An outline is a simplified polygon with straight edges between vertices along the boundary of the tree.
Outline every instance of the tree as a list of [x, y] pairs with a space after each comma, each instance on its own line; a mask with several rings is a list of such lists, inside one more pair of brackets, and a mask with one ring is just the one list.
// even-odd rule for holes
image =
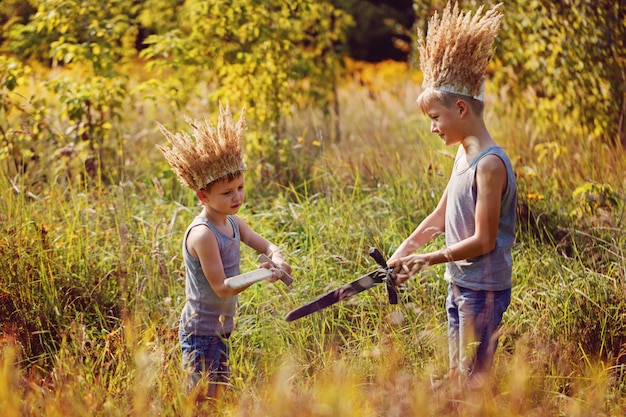
[[0, 45], [6, 41], [6, 36], [8, 33], [11, 26], [16, 23], [25, 23], [31, 15], [35, 13], [36, 9], [32, 6], [28, 0], [2, 0], [2, 8], [0, 8], [0, 26], [2, 29], [0, 32]]
[[334, 89], [338, 71], [342, 65], [342, 55], [338, 49], [344, 38], [345, 28], [352, 23], [348, 15], [327, 3], [314, 0], [295, 0], [288, 2], [277, 0], [231, 0], [227, 2], [219, 0], [187, 0], [177, 14], [178, 24], [176, 28], [150, 36], [146, 41], [149, 46], [141, 55], [152, 60], [152, 64], [186, 79], [194, 87], [201, 78], [210, 84], [209, 93], [215, 103], [219, 100], [239, 106], [248, 105], [248, 115], [264, 130], [269, 129], [272, 133], [271, 137], [256, 137], [258, 147], [264, 150], [275, 149], [270, 162], [277, 164], [285, 151], [281, 138], [282, 119], [291, 113], [294, 106], [316, 103], [325, 108], [334, 101]]
[[[8, 43], [11, 52], [22, 58], [46, 62], [53, 66], [70, 67], [75, 66], [81, 68], [85, 77], [65, 77], [42, 82], [39, 86], [54, 93], [60, 105], [59, 116], [68, 124], [61, 135], [52, 135], [46, 139], [58, 148], [69, 145], [82, 149], [86, 173], [92, 176], [101, 172], [102, 156], [115, 155], [113, 122], [121, 118], [122, 110], [128, 95], [127, 78], [123, 73], [123, 65], [136, 55], [134, 47], [137, 34], [133, 16], [137, 9], [132, 0], [110, 0], [104, 8], [99, 0], [42, 0], [35, 2], [37, 9], [26, 21], [13, 23], [9, 28]], [[35, 134], [41, 131], [47, 117], [30, 119], [26, 129], [20, 129], [26, 136], [20, 139], [21, 146], [27, 148], [39, 139]], [[30, 102], [35, 108], [35, 113], [47, 112], [49, 106], [38, 97], [31, 97]], [[108, 166], [108, 174], [114, 173], [114, 166]], [[16, 142], [7, 135], [6, 142]], [[116, 138], [121, 141], [121, 135]]]
[[604, 0], [593, 2], [582, 0], [565, 0], [557, 1], [537, 0], [525, 1], [517, 0], [505, 4], [505, 23], [497, 42], [496, 62], [504, 69], [496, 73], [493, 80], [497, 86], [509, 88], [509, 93], [523, 110], [532, 117], [540, 134], [555, 124], [560, 127], [564, 137], [576, 136], [626, 146], [626, 7], [624, 0]]

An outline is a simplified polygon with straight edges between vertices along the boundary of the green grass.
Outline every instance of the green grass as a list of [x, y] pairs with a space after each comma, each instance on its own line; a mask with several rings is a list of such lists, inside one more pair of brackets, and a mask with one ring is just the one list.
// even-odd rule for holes
[[[568, 153], [547, 158], [525, 140], [525, 121], [509, 120], [492, 110], [487, 117], [494, 136], [509, 150], [518, 173], [521, 200], [527, 211], [520, 224], [514, 255], [514, 298], [503, 322], [503, 333], [496, 359], [493, 388], [469, 397], [459, 397], [447, 379], [446, 319], [443, 307], [446, 291], [441, 265], [428, 269], [403, 289], [399, 306], [389, 306], [382, 286], [292, 324], [282, 319], [289, 310], [376, 267], [366, 251], [376, 245], [387, 257], [436, 204], [450, 173], [452, 149], [444, 149], [412, 102], [416, 87], [408, 84], [374, 100], [360, 86], [348, 85], [342, 95], [343, 142], [312, 147], [320, 122], [312, 111], [297, 113], [286, 127], [288, 141], [301, 136], [308, 146], [291, 149], [294, 184], [269, 183], [252, 164], [246, 179], [247, 201], [240, 214], [257, 230], [285, 248], [296, 282], [288, 289], [280, 283], [255, 285], [241, 295], [237, 329], [232, 338], [232, 386], [219, 406], [201, 405], [198, 411], [220, 416], [371, 416], [480, 415], [484, 416], [623, 415], [626, 411], [626, 300], [626, 269], [623, 194], [613, 206], [598, 208], [572, 196], [575, 189], [587, 182], [610, 184], [614, 190], [624, 190], [623, 168], [626, 158], [604, 147], [573, 140], [562, 145]], [[176, 326], [183, 299], [183, 274], [180, 250], [182, 232], [198, 209], [194, 196], [179, 187], [152, 145], [161, 140], [155, 131], [139, 136], [128, 120], [119, 128], [129, 133], [124, 181], [115, 185], [66, 185], [60, 181], [30, 183], [27, 177], [3, 178], [0, 203], [0, 316], [2, 323], [0, 366], [0, 408], [8, 415], [41, 416], [194, 416], [194, 406], [182, 391]], [[254, 269], [254, 254], [244, 249], [242, 268]]]

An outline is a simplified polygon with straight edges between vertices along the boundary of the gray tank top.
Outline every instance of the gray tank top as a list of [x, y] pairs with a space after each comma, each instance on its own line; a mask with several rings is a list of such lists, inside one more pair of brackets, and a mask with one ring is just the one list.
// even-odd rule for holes
[[185, 281], [185, 291], [186, 301], [180, 317], [180, 329], [186, 332], [204, 336], [223, 335], [230, 333], [234, 327], [234, 318], [237, 302], [237, 296], [226, 299], [219, 298], [213, 291], [201, 268], [200, 260], [192, 256], [187, 250], [186, 242], [191, 228], [206, 226], [215, 234], [219, 248], [220, 254], [226, 277], [230, 277], [240, 273], [240, 233], [237, 223], [233, 217], [227, 216], [234, 230], [234, 236], [228, 236], [221, 232], [205, 217], [197, 216], [186, 230], [183, 241], [182, 250], [186, 272]]
[[459, 286], [478, 291], [483, 290], [497, 291], [512, 288], [512, 266], [511, 251], [515, 236], [516, 205], [517, 193], [516, 181], [512, 165], [505, 151], [500, 146], [491, 146], [475, 158], [465, 170], [457, 172], [459, 157], [455, 160], [454, 167], [448, 186], [448, 195], [445, 220], [445, 235], [446, 245], [450, 246], [473, 235], [475, 230], [475, 217], [477, 190], [476, 181], [476, 170], [479, 161], [487, 155], [493, 154], [497, 156], [503, 161], [506, 168], [507, 186], [501, 198], [501, 208], [495, 250], [475, 258], [446, 263], [445, 279]]

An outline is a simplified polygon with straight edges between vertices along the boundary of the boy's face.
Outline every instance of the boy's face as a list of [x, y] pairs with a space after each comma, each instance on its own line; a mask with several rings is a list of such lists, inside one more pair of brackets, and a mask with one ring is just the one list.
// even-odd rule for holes
[[433, 100], [424, 109], [424, 113], [431, 119], [431, 132], [438, 134], [447, 146], [459, 143], [463, 138], [459, 130], [459, 123], [466, 113], [467, 109], [466, 103], [458, 99], [455, 104], [449, 107], [437, 101]]
[[204, 205], [211, 210], [223, 214], [232, 215], [237, 213], [244, 201], [244, 180], [243, 173], [231, 179], [224, 178], [212, 183], [208, 190], [199, 190], [197, 194]]

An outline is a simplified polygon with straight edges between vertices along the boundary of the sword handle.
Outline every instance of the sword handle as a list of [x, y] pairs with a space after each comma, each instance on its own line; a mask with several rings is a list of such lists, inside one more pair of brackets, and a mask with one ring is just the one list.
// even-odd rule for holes
[[[390, 304], [398, 304], [398, 299], [397, 290], [393, 281], [389, 275], [390, 271], [387, 271], [387, 279], [385, 279], [385, 282], [388, 295], [388, 299]], [[369, 255], [382, 267], [388, 270], [388, 266], [383, 256], [377, 248], [371, 247], [369, 250]]]
[[396, 287], [392, 279], [389, 277], [385, 282], [388, 295], [388, 299], [390, 304], [398, 304], [398, 296]]
[[369, 250], [369, 254], [380, 266], [384, 268], [388, 268], [386, 261], [383, 256], [377, 248], [373, 247], [372, 246]]

